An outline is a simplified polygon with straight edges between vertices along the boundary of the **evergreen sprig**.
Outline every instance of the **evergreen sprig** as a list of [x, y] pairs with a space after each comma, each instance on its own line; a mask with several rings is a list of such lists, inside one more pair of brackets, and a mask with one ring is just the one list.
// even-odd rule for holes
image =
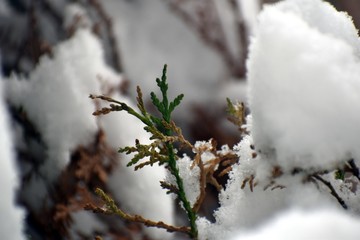
[[[183, 180], [180, 175], [176, 160], [177, 160], [176, 149], [173, 143], [178, 142], [184, 145], [192, 147], [190, 143], [185, 140], [180, 130], [171, 119], [171, 114], [181, 102], [184, 96], [182, 93], [169, 102], [168, 95], [167, 70], [167, 65], [164, 65], [161, 79], [157, 78], [156, 81], [161, 93], [161, 99], [152, 91], [150, 95], [153, 104], [161, 115], [161, 117], [154, 116], [146, 110], [143, 100], [143, 95], [140, 87], [137, 87], [137, 107], [139, 111], [136, 111], [125, 103], [117, 101], [105, 96], [99, 96], [89, 95], [93, 99], [98, 98], [112, 103], [109, 108], [103, 108], [95, 112], [94, 115], [107, 114], [113, 111], [125, 111], [129, 114], [134, 116], [145, 124], [144, 130], [151, 134], [150, 139], [155, 141], [147, 145], [141, 144], [139, 140], [135, 140], [135, 146], [120, 148], [119, 151], [126, 154], [134, 154], [133, 159], [128, 163], [128, 167], [134, 165], [136, 170], [148, 165], [152, 165], [156, 163], [160, 164], [167, 164], [167, 168], [175, 178], [176, 182], [176, 186], [161, 184], [168, 189], [172, 189], [184, 207], [190, 223], [190, 227], [188, 233], [191, 238], [196, 239], [198, 234], [196, 223], [196, 214], [186, 196], [184, 188]], [[148, 156], [148, 160], [144, 162], [140, 161]]]

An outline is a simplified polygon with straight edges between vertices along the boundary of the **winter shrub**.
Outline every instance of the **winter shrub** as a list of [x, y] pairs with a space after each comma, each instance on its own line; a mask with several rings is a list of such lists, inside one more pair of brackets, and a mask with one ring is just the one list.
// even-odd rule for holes
[[[14, 69], [24, 74], [10, 74], [0, 86], [6, 102], [0, 99], [0, 110], [3, 116], [9, 115], [13, 121], [10, 128], [5, 118], [0, 117], [3, 170], [2, 181], [4, 194], [2, 212], [1, 238], [25, 239], [21, 225], [22, 212], [14, 206], [14, 188], [19, 188], [17, 200], [25, 210], [25, 234], [34, 239], [102, 239], [181, 239], [186, 238], [206, 240], [231, 239], [237, 240], [274, 239], [358, 239], [360, 235], [359, 183], [360, 179], [360, 126], [360, 44], [357, 30], [349, 16], [321, 0], [285, 0], [275, 4], [265, 6], [259, 16], [249, 41], [238, 36], [242, 43], [236, 46], [236, 34], [227, 34], [231, 28], [221, 29], [214, 14], [214, 6], [221, 7], [223, 15], [220, 22], [228, 23], [231, 19], [226, 17], [232, 6], [238, 10], [240, 1], [218, 1], [213, 5], [206, 5], [211, 1], [197, 1], [198, 6], [208, 6], [213, 30], [203, 12], [191, 14], [180, 3], [189, 1], [168, 1], [167, 5], [200, 35], [201, 39], [221, 57], [212, 60], [214, 53], [205, 48], [200, 50], [200, 54], [184, 64], [171, 64], [171, 72], [164, 66], [161, 77], [156, 80], [158, 89], [148, 94], [154, 84], [147, 80], [153, 76], [155, 62], [166, 60], [152, 53], [148, 68], [141, 63], [135, 71], [132, 67], [140, 59], [133, 57], [128, 63], [132, 78], [146, 76], [144, 83], [137, 87], [136, 105], [127, 92], [127, 77], [112, 70], [123, 71], [110, 18], [97, 0], [84, 4], [70, 4], [66, 11], [49, 3], [43, 5], [58, 19], [57, 12], [65, 11], [64, 21], [67, 31], [61, 42], [51, 47], [35, 37], [30, 39], [34, 45], [31, 52], [24, 51], [8, 57], [11, 46], [4, 51], [6, 66], [15, 60]], [[210, 117], [220, 115], [216, 102], [219, 94], [227, 105], [228, 119], [235, 125], [236, 135], [241, 139], [234, 145], [218, 144], [216, 139], [188, 140], [189, 129], [179, 127], [191, 117], [191, 103], [182, 93], [171, 100], [169, 96], [180, 90], [186, 90], [192, 100], [198, 96], [204, 103], [198, 127], [212, 121], [212, 131], [216, 131], [219, 124], [228, 129], [228, 125]], [[166, 42], [168, 28], [163, 29], [152, 22], [153, 11], [140, 9], [139, 28], [126, 33], [126, 44], [142, 47], [125, 50], [125, 57], [145, 50], [143, 39], [135, 37], [148, 26], [148, 31], [159, 47], [176, 59], [177, 48], [184, 49], [181, 41]], [[224, 88], [217, 88], [214, 80], [224, 75], [225, 68], [233, 77], [246, 78], [247, 83], [228, 91], [236, 85], [227, 84]], [[127, 13], [131, 18], [137, 7], [146, 6], [154, 8], [161, 3], [144, 0], [121, 3], [133, 12]], [[244, 102], [233, 101], [223, 96], [234, 91], [236, 98], [241, 99], [244, 85], [248, 94]], [[42, 28], [49, 16], [42, 16], [30, 26], [35, 30]], [[219, 68], [201, 68], [197, 65], [200, 60]], [[187, 39], [185, 47], [196, 49], [198, 45]], [[0, 16], [8, 11], [5, 3], [0, 3]], [[15, 18], [11, 26], [22, 25], [23, 18]], [[240, 57], [233, 53], [250, 43], [248, 51], [241, 49]], [[175, 214], [174, 199], [183, 214]], [[32, 6], [29, 19], [36, 19], [36, 12]], [[16, 173], [11, 161], [16, 161], [19, 167]], [[219, 36], [229, 36], [228, 40], [220, 41]], [[106, 1], [108, 7], [119, 3]], [[19, 31], [18, 36], [21, 40], [26, 35]], [[243, 33], [243, 23], [236, 26]], [[44, 36], [50, 39], [59, 32]], [[20, 1], [13, 6], [21, 9]], [[143, 57], [150, 52], [142, 52], [139, 56]], [[194, 79], [187, 76], [192, 70]], [[217, 64], [221, 58], [225, 66]], [[236, 13], [232, 20], [238, 21]], [[214, 206], [206, 205], [215, 201]]]

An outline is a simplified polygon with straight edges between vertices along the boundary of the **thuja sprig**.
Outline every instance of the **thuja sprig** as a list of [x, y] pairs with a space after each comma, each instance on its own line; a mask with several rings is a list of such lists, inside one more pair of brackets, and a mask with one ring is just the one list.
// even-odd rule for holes
[[[160, 164], [166, 164], [171, 174], [175, 177], [176, 183], [176, 190], [172, 191], [177, 195], [186, 212], [190, 225], [187, 232], [192, 239], [197, 239], [198, 232], [196, 224], [196, 214], [187, 198], [185, 193], [184, 184], [179, 172], [176, 161], [177, 157], [176, 153], [176, 149], [173, 144], [177, 142], [192, 148], [191, 144], [185, 140], [180, 130], [171, 119], [171, 115], [174, 110], [181, 102], [184, 96], [183, 94], [178, 95], [174, 100], [169, 101], [168, 97], [167, 68], [166, 64], [163, 69], [161, 79], [157, 78], [156, 81], [161, 93], [161, 99], [152, 91], [150, 95], [152, 102], [160, 114], [160, 118], [147, 112], [144, 104], [141, 89], [137, 86], [137, 107], [139, 111], [135, 110], [126, 104], [105, 96], [101, 96], [89, 95], [93, 99], [101, 99], [111, 103], [109, 107], [105, 107], [93, 113], [95, 115], [107, 114], [114, 111], [125, 111], [129, 114], [134, 116], [145, 124], [144, 129], [151, 134], [150, 140], [155, 140], [150, 144], [145, 145], [141, 144], [139, 140], [134, 141], [136, 146], [120, 148], [119, 151], [128, 154], [134, 154], [133, 158], [128, 164], [128, 166], [135, 165], [135, 170], [143, 167], [147, 165], [152, 165], [156, 163]], [[144, 162], [139, 162], [146, 157], [150, 158]], [[109, 206], [112, 211], [116, 210]], [[110, 199], [103, 198], [107, 201]]]

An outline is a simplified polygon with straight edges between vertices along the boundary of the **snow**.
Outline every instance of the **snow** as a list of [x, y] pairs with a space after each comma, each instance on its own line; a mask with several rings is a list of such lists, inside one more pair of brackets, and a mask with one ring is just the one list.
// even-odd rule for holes
[[194, 153], [200, 153], [202, 162], [205, 164], [215, 158], [215, 155], [210, 151], [216, 150], [215, 148], [214, 150], [211, 142], [213, 141], [211, 140], [207, 140], [209, 141], [196, 141], [196, 143], [194, 145], [194, 150], [193, 148]]
[[0, 220], [0, 239], [9, 239], [16, 240], [25, 239], [23, 232], [23, 222], [24, 214], [23, 210], [15, 205], [16, 192], [19, 182], [17, 170], [15, 166], [15, 159], [13, 151], [12, 138], [11, 134], [9, 130], [8, 113], [5, 106], [3, 96], [3, 84], [0, 80], [0, 145], [1, 152], [0, 155], [1, 172], [0, 177], [1, 193], [2, 197], [0, 199], [0, 213], [1, 211]]
[[253, 140], [251, 136], [252, 135], [245, 135], [241, 141], [236, 145], [234, 146], [234, 150], [237, 155], [241, 158], [241, 164], [247, 166], [244, 168], [248, 169], [250, 175], [255, 173], [255, 169], [251, 169], [253, 168], [255, 164], [253, 163], [258, 160], [252, 157], [252, 155], [254, 152], [251, 148], [252, 143], [253, 145]]
[[297, 167], [306, 168], [332, 168], [343, 161], [352, 158], [359, 159], [360, 151], [357, 144], [360, 140], [360, 129], [359, 125], [360, 117], [360, 82], [358, 78], [360, 71], [358, 53], [360, 44], [357, 35], [357, 31], [346, 14], [337, 12], [329, 5], [319, 0], [289, 0], [281, 3], [266, 7], [259, 17], [259, 27], [251, 43], [248, 63], [249, 95], [249, 103], [253, 119], [253, 135], [255, 147], [265, 153], [275, 152], [277, 161], [285, 170]]
[[292, 13], [298, 16], [303, 20], [310, 26], [314, 28], [323, 34], [331, 36], [335, 38], [340, 38], [347, 43], [353, 47], [358, 57], [359, 55], [359, 44], [358, 31], [355, 27], [351, 18], [346, 12], [338, 12], [333, 6], [328, 3], [321, 0], [289, 0], [281, 3], [276, 6], [282, 11]]
[[243, 170], [241, 164], [233, 165], [233, 169], [230, 174], [230, 179], [226, 186], [225, 190], [221, 191], [219, 195], [219, 199], [220, 207], [214, 212], [214, 216], [217, 222], [211, 224], [203, 218], [199, 218], [197, 222], [199, 226], [199, 233], [200, 239], [207, 239], [212, 240], [231, 237], [236, 232], [240, 229], [246, 229], [251, 228], [260, 224], [267, 219], [271, 218], [276, 212], [286, 206], [286, 197], [289, 192], [288, 190], [284, 190], [264, 191], [264, 182], [262, 182], [251, 191], [248, 185], [242, 190], [241, 187], [244, 179], [249, 177], [247, 170]]
[[[358, 226], [346, 225], [352, 218], [339, 210], [340, 206], [325, 186], [304, 182], [306, 174], [293, 175], [288, 172], [294, 168], [313, 169], [330, 169], [353, 157], [359, 159], [358, 144], [360, 131], [358, 124], [360, 117], [359, 111], [360, 95], [359, 68], [357, 31], [345, 14], [337, 12], [329, 5], [321, 1], [288, 0], [265, 8], [259, 17], [259, 24], [252, 40], [248, 62], [249, 98], [249, 107], [251, 111], [246, 127], [249, 133], [234, 147], [234, 151], [239, 157], [239, 163], [233, 166], [226, 188], [219, 194], [220, 207], [214, 212], [215, 222], [211, 223], [202, 217], [198, 219], [200, 239], [209, 239], [232, 238], [237, 231], [243, 233], [236, 239], [292, 239], [297, 236], [301, 239], [337, 239], [343, 236], [347, 239], [357, 239], [359, 235]], [[340, 195], [354, 212], [358, 212], [355, 179], [347, 179], [346, 182], [334, 179], [334, 172], [322, 176], [339, 190]], [[279, 176], [273, 178], [273, 169], [278, 164], [284, 172]], [[277, 219], [278, 212], [291, 211]], [[254, 176], [253, 188], [250, 187], [250, 176]], [[333, 229], [335, 235], [331, 235], [329, 229]], [[327, 209], [323, 211], [314, 209]]]
[[313, 211], [306, 211], [294, 208], [282, 213], [255, 231], [244, 234], [240, 234], [231, 240], [253, 240], [272, 239], [285, 240], [289, 239], [296, 240], [313, 239], [336, 240], [340, 239], [349, 240], [354, 240], [359, 239], [360, 233], [360, 218], [352, 217], [342, 212], [331, 209], [320, 209]]
[[[302, 176], [285, 175], [278, 178], [274, 184], [270, 185], [269, 178], [263, 177], [268, 175], [270, 169], [264, 159], [251, 159], [255, 162], [251, 169], [248, 162], [244, 164], [244, 156], [240, 156], [240, 163], [234, 166], [229, 176], [229, 180], [224, 191], [220, 191], [219, 198], [220, 207], [214, 212], [215, 222], [211, 223], [203, 217], [198, 218], [197, 222], [199, 230], [199, 239], [205, 240], [227, 239], [235, 236], [238, 232], [245, 233], [251, 231], [256, 231], [268, 222], [273, 220], [281, 212], [286, 211], [290, 208], [295, 207], [304, 211], [314, 211], [319, 208], [341, 209], [333, 196], [332, 198], [327, 191], [322, 192], [313, 184], [304, 184]], [[251, 191], [249, 179], [242, 189], [244, 180], [248, 178], [252, 173], [255, 177], [253, 184], [253, 188]]]
[[[23, 107], [31, 121], [42, 136], [42, 140], [46, 143], [47, 151], [40, 169], [40, 176], [32, 176], [22, 189], [21, 196], [28, 207], [35, 212], [40, 210], [49, 192], [49, 187], [69, 162], [71, 152], [81, 145], [85, 145], [91, 142], [98, 128], [96, 120], [92, 115], [95, 107], [93, 103], [87, 96], [92, 92], [99, 92], [101, 86], [99, 76], [109, 81], [118, 81], [121, 77], [105, 65], [101, 46], [95, 36], [88, 29], [81, 29], [73, 37], [54, 48], [54, 57], [43, 56], [39, 64], [30, 74], [28, 79], [14, 75], [6, 82], [6, 96], [13, 105]], [[74, 221], [74, 229], [80, 223], [84, 221], [84, 217], [80, 222]], [[52, 204], [48, 200], [47, 204]]]
[[12, 104], [23, 107], [47, 144], [48, 150], [43, 172], [50, 180], [55, 179], [62, 169], [67, 166], [70, 159], [70, 153], [80, 145], [85, 145], [91, 142], [97, 129], [96, 119], [91, 116], [94, 109], [94, 105], [88, 98], [88, 93], [100, 91], [100, 83], [99, 76], [103, 79], [117, 80], [121, 77], [114, 73], [111, 69], [107, 67], [103, 61], [103, 54], [101, 46], [95, 36], [92, 35], [89, 30], [83, 29], [78, 31], [74, 37], [69, 40], [58, 45], [54, 50], [54, 59], [47, 56], [42, 57], [38, 66], [31, 73], [28, 80], [18, 76], [13, 75], [11, 80], [7, 82], [7, 95]]
[[[304, 182], [306, 174], [293, 175], [288, 172], [294, 168], [313, 169], [330, 169], [353, 157], [359, 159], [358, 143], [360, 134], [359, 122], [360, 84], [358, 78], [360, 71], [358, 52], [359, 47], [357, 32], [349, 18], [343, 13], [339, 13], [329, 5], [319, 0], [288, 0], [266, 7], [259, 17], [259, 24], [252, 40], [248, 62], [249, 102], [251, 114], [245, 127], [249, 133], [234, 147], [234, 151], [239, 157], [239, 163], [233, 166], [226, 188], [219, 194], [220, 207], [214, 212], [215, 222], [211, 223], [204, 218], [197, 219], [200, 239], [212, 239], [231, 238], [237, 231], [243, 233], [236, 239], [310, 239], [359, 239], [359, 220], [339, 211], [340, 206], [326, 187]], [[339, 190], [339, 194], [349, 205], [353, 212], [357, 212], [355, 178], [347, 178], [346, 182], [334, 179], [334, 172], [322, 176]], [[277, 164], [284, 170], [280, 176], [273, 177], [273, 169]], [[250, 187], [250, 176], [254, 176], [253, 187]], [[290, 211], [277, 218], [278, 212]], [[254, 151], [250, 145], [255, 145]]]
[[[255, 178], [255, 185], [252, 192], [248, 184], [242, 190], [241, 187], [246, 175], [242, 170], [240, 165], [234, 167], [230, 177], [231, 179], [227, 185], [225, 190], [220, 193], [220, 207], [215, 211], [214, 216], [217, 222], [211, 223], [203, 217], [198, 218], [197, 222], [199, 229], [199, 239], [215, 240], [221, 238], [226, 239], [234, 237], [238, 233], [255, 232], [269, 222], [273, 221], [279, 213], [295, 207], [302, 211], [316, 211], [320, 208], [333, 209], [339, 209], [337, 202], [326, 194], [322, 194], [314, 185], [301, 183], [301, 179], [291, 176], [287, 176], [277, 180], [277, 184], [286, 186], [284, 189], [279, 188], [273, 189], [270, 187], [265, 190], [266, 182], [262, 182]], [[276, 232], [282, 232], [278, 228]]]
[[[183, 157], [177, 160], [177, 164], [181, 178], [183, 179], [184, 186], [184, 190], [187, 198], [190, 203], [191, 207], [193, 207], [196, 202], [196, 201], [200, 194], [200, 186], [199, 182], [200, 176], [200, 168], [196, 165], [193, 166], [193, 160], [185, 154]], [[170, 171], [166, 179], [166, 182], [175, 186], [177, 186], [176, 181], [174, 176], [170, 174]]]
[[[263, 191], [263, 186], [256, 187], [251, 191], [248, 185], [243, 191], [241, 187], [244, 179], [249, 177], [255, 174], [259, 167], [266, 168], [265, 172], [269, 172], [266, 163], [261, 164], [261, 159], [254, 159], [252, 156], [253, 150], [249, 147], [252, 143], [251, 136], [247, 135], [238, 145], [234, 146], [234, 152], [239, 156], [240, 162], [232, 166], [232, 169], [229, 174], [229, 179], [224, 190], [220, 191], [219, 198], [220, 207], [214, 213], [215, 223], [211, 223], [204, 218], [198, 218], [197, 222], [199, 229], [199, 233], [200, 239], [217, 239], [230, 237], [241, 228], [247, 228], [259, 223], [265, 219], [270, 217], [273, 212], [285, 205], [284, 198], [285, 191], [275, 191], [267, 192]], [[267, 173], [264, 178], [266, 179]]]

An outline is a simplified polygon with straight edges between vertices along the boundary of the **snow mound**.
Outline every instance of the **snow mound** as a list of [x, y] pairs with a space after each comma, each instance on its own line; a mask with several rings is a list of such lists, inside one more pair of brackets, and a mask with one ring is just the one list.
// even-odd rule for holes
[[318, 0], [289, 0], [265, 8], [259, 17], [258, 31], [252, 41], [248, 60], [249, 102], [253, 118], [253, 135], [255, 147], [265, 153], [275, 153], [277, 161], [283, 168], [288, 169], [296, 167], [309, 168], [330, 168], [343, 161], [351, 158], [360, 159], [360, 150], [358, 146], [360, 139], [360, 82], [358, 77], [360, 73], [359, 50], [360, 45], [356, 30], [350, 18], [344, 13], [340, 13], [328, 4]]
[[70, 152], [80, 145], [85, 145], [91, 142], [97, 129], [96, 120], [92, 115], [94, 108], [94, 103], [88, 99], [89, 93], [100, 91], [100, 79], [113, 80], [119, 80], [120, 76], [107, 67], [103, 59], [103, 50], [97, 38], [87, 29], [81, 29], [70, 39], [62, 43], [55, 47], [53, 52], [54, 58], [47, 56], [42, 57], [39, 64], [33, 72], [31, 72], [28, 80], [14, 75], [7, 83], [7, 95], [10, 101], [16, 106], [20, 106], [24, 108], [29, 118], [40, 132], [43, 137], [43, 141], [47, 143], [48, 150], [47, 154], [48, 159], [43, 166], [43, 173], [50, 179], [54, 179], [67, 164], [70, 160]]

